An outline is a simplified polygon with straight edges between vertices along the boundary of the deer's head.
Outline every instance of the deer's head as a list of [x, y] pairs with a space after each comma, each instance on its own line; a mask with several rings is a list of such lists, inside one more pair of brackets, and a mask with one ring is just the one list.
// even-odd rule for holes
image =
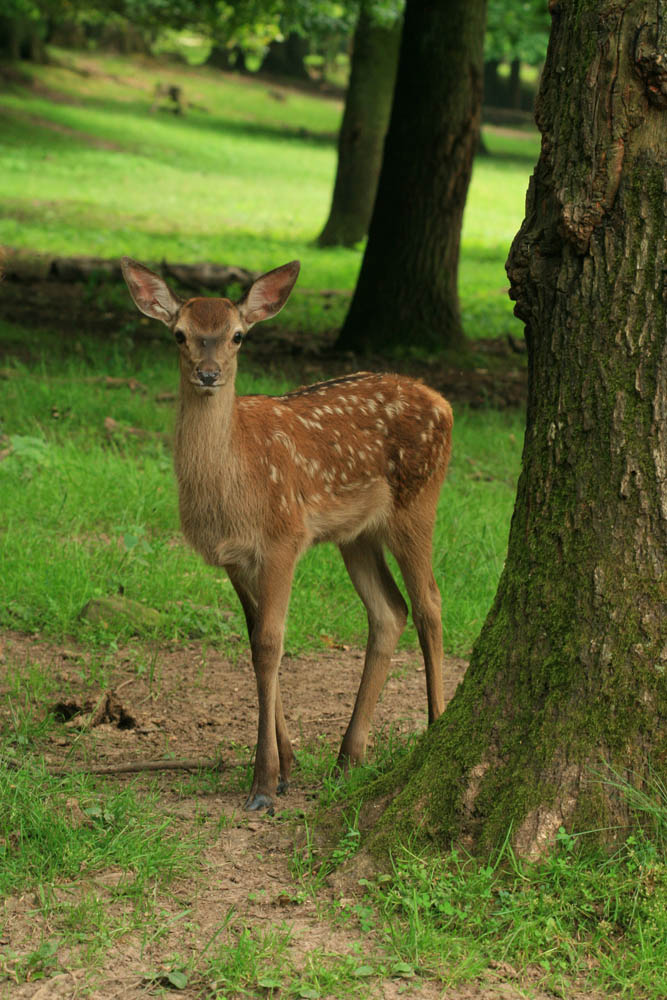
[[259, 277], [237, 303], [225, 298], [196, 297], [184, 300], [176, 296], [161, 277], [129, 257], [123, 257], [121, 262], [122, 272], [135, 303], [141, 312], [164, 323], [172, 332], [179, 348], [181, 371], [185, 378], [202, 394], [213, 394], [235, 377], [238, 352], [246, 332], [256, 323], [275, 316], [285, 304], [298, 276], [300, 265], [298, 261], [292, 261]]

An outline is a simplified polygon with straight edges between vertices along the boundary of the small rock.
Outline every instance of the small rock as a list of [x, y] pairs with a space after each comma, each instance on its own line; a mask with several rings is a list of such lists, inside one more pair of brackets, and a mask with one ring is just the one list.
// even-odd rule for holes
[[89, 601], [81, 611], [81, 617], [94, 624], [100, 624], [108, 626], [130, 623], [136, 633], [146, 630], [153, 630], [161, 624], [161, 615], [157, 611], [131, 599], [117, 595], [109, 597], [95, 598]]

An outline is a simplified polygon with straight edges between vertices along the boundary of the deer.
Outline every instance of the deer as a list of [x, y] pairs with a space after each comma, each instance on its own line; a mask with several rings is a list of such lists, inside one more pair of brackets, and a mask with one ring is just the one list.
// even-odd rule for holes
[[138, 311], [168, 326], [179, 350], [180, 384], [174, 451], [181, 527], [186, 540], [210, 565], [225, 568], [245, 615], [258, 701], [257, 743], [252, 784], [244, 809], [274, 812], [274, 796], [287, 792], [294, 760], [279, 687], [279, 671], [293, 577], [297, 561], [310, 546], [326, 541], [337, 544], [353, 585], [367, 612], [368, 636], [361, 679], [352, 714], [340, 747], [337, 764], [341, 771], [363, 760], [373, 714], [409, 611], [386, 561], [385, 550], [393, 553], [404, 580], [424, 660], [429, 725], [444, 712], [441, 597], [432, 569], [432, 542], [437, 503], [450, 458], [453, 417], [449, 402], [424, 383], [408, 376], [360, 371], [280, 394], [236, 396], [235, 383], [239, 352], [251, 327], [280, 313], [295, 285], [301, 265], [296, 259], [259, 276], [236, 303], [225, 297], [179, 298], [159, 275], [126, 256], [120, 267]]

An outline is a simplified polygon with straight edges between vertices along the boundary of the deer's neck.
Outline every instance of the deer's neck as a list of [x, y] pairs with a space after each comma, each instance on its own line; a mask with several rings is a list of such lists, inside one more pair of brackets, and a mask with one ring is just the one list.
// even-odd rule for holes
[[218, 496], [224, 491], [225, 485], [236, 478], [238, 461], [235, 432], [237, 426], [235, 389], [233, 380], [213, 394], [208, 395], [198, 392], [185, 377], [181, 375], [179, 407], [176, 425], [175, 442], [175, 464], [181, 497], [185, 493], [193, 495], [214, 490]]

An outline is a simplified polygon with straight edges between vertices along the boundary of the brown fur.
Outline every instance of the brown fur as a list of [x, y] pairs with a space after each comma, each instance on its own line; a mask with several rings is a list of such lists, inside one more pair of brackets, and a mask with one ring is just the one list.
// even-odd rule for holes
[[226, 568], [240, 598], [247, 620], [259, 696], [259, 729], [254, 781], [247, 808], [271, 808], [276, 786], [286, 787], [293, 761], [280, 698], [278, 674], [292, 575], [298, 558], [311, 545], [326, 540], [338, 544], [355, 587], [368, 610], [369, 634], [364, 670], [354, 712], [341, 747], [341, 765], [363, 756], [373, 711], [408, 611], [385, 563], [384, 546], [397, 558], [409, 593], [426, 667], [429, 722], [443, 711], [440, 595], [431, 570], [431, 541], [437, 501], [451, 453], [452, 410], [446, 400], [422, 383], [406, 377], [362, 372], [309, 386], [281, 396], [236, 397], [234, 387], [238, 349], [233, 337], [281, 309], [297, 277], [294, 263], [262, 276], [236, 306], [226, 299], [192, 299], [182, 304], [155, 274], [124, 260], [125, 277], [140, 310], [159, 318], [185, 339], [180, 347], [181, 386], [175, 454], [181, 521], [185, 536], [209, 563]]

